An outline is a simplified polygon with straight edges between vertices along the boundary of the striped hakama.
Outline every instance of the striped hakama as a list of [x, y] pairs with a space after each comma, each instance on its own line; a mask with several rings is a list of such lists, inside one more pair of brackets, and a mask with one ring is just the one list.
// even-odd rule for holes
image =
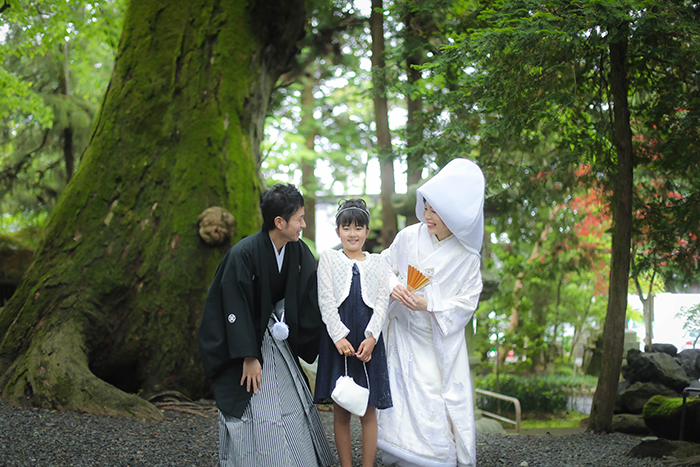
[[[264, 363], [260, 390], [254, 394], [240, 419], [219, 412], [220, 467], [254, 467], [283, 466], [308, 467], [318, 466], [327, 467], [335, 462], [310, 391], [286, 341], [277, 341], [267, 332], [263, 335], [262, 354]], [[268, 331], [275, 321], [271, 318]]]

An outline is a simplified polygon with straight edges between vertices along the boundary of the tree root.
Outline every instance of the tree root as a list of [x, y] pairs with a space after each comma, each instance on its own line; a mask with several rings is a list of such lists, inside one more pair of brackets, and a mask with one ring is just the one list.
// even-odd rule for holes
[[75, 320], [52, 328], [36, 336], [24, 356], [16, 359], [14, 364], [0, 378], [3, 399], [10, 405], [25, 407], [30, 406], [61, 410], [68, 410], [103, 415], [125, 416], [133, 418], [163, 420], [163, 414], [153, 405], [133, 394], [129, 394], [96, 377], [89, 368], [83, 329]]

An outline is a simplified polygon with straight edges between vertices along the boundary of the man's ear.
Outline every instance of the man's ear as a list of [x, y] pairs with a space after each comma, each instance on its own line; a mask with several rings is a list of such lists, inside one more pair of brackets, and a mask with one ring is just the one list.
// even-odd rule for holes
[[284, 220], [281, 216], [277, 216], [274, 220], [275, 227], [281, 230], [284, 228]]

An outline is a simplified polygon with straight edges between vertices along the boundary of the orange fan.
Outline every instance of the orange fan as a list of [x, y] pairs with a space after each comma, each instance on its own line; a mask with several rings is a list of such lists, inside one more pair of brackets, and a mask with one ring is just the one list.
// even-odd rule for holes
[[429, 279], [425, 276], [417, 269], [409, 264], [408, 269], [408, 276], [407, 285], [409, 289], [414, 292], [429, 283]]

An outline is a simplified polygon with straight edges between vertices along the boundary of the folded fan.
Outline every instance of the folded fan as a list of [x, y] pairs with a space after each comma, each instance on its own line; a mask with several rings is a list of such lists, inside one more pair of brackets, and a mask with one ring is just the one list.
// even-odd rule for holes
[[429, 283], [429, 279], [425, 276], [417, 269], [411, 265], [408, 266], [408, 274], [407, 285], [410, 291], [416, 291], [422, 287]]

